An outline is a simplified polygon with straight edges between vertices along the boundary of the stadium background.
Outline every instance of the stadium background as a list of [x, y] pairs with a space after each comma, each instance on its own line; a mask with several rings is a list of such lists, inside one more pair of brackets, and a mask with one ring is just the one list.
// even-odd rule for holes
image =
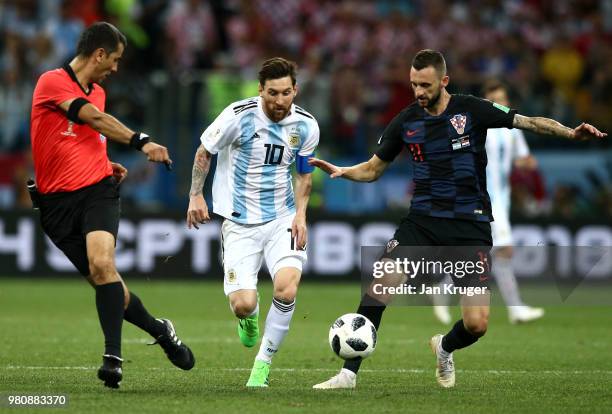
[[[356, 392], [316, 393], [309, 388], [338, 371], [339, 363], [326, 344], [330, 322], [343, 313], [354, 311], [359, 295], [359, 283], [342, 281], [356, 277], [360, 245], [384, 243], [410, 202], [409, 161], [401, 155], [380, 180], [367, 185], [329, 179], [317, 172], [308, 216], [310, 225], [309, 268], [302, 284], [290, 332], [273, 365], [270, 390], [249, 393], [243, 389], [255, 350], [243, 349], [236, 337], [236, 322], [226, 305], [218, 262], [218, 221], [187, 232], [184, 222], [193, 156], [202, 130], [227, 103], [256, 93], [255, 73], [263, 58], [279, 55], [295, 59], [300, 66], [298, 103], [318, 117], [322, 133], [318, 155], [344, 165], [367, 160], [384, 125], [413, 98], [407, 75], [414, 52], [425, 47], [440, 49], [448, 59], [452, 92], [478, 93], [482, 80], [495, 75], [511, 85], [513, 105], [526, 115], [550, 116], [572, 126], [584, 120], [609, 133], [612, 127], [612, 0], [406, 1], [222, 0], [0, 0], [0, 331], [0, 412], [7, 394], [68, 394], [71, 412], [375, 412], [612, 412], [610, 348], [612, 343], [609, 282], [581, 287], [584, 302], [559, 304], [557, 288], [521, 280], [521, 291], [529, 304], [546, 306], [546, 316], [532, 325], [510, 326], [503, 307], [493, 307], [489, 332], [477, 345], [456, 354], [458, 387], [449, 391], [436, 387], [427, 339], [446, 328], [437, 324], [429, 307], [389, 308], [379, 331], [379, 348], [361, 372]], [[183, 340], [191, 346], [199, 363], [188, 373], [172, 369], [156, 347], [145, 347], [148, 338], [128, 323], [123, 330], [125, 380], [119, 393], [108, 392], [94, 379], [102, 343], [91, 290], [43, 237], [23, 184], [32, 173], [28, 132], [32, 89], [39, 74], [62, 64], [72, 54], [81, 29], [100, 19], [112, 21], [129, 37], [129, 46], [118, 71], [105, 84], [108, 111], [135, 129], [147, 131], [170, 149], [176, 168], [170, 173], [144, 161], [141, 153], [109, 143], [110, 156], [131, 170], [122, 190], [123, 212], [116, 263], [132, 289], [140, 295], [154, 314], [173, 319]], [[612, 149], [610, 141], [576, 143], [528, 135], [528, 141], [541, 166], [538, 171], [512, 173], [515, 236], [527, 245], [612, 245]], [[262, 309], [267, 310], [272, 289], [268, 281], [260, 286]], [[539, 298], [551, 294], [558, 299], [548, 307]], [[571, 257], [563, 254], [547, 256], [550, 262]]]
[[[413, 101], [408, 78], [411, 57], [424, 46], [441, 50], [447, 58], [452, 92], [479, 94], [481, 83], [494, 76], [509, 84], [513, 106], [526, 115], [550, 116], [570, 126], [586, 120], [604, 131], [612, 131], [612, 2], [604, 0], [574, 1], [346, 1], [288, 0], [284, 1], [126, 0], [5, 0], [0, 2], [0, 207], [0, 263], [7, 274], [68, 273], [72, 268], [42, 240], [24, 183], [33, 174], [29, 150], [29, 114], [32, 90], [38, 75], [71, 59], [80, 31], [94, 20], [109, 20], [128, 36], [129, 46], [117, 73], [106, 82], [108, 111], [134, 129], [146, 131], [170, 149], [176, 167], [171, 174], [149, 162], [129, 148], [110, 143], [111, 158], [129, 167], [129, 178], [121, 188], [126, 224], [123, 229], [126, 251], [155, 252], [152, 258], [128, 258], [121, 270], [136, 275], [218, 277], [218, 234], [216, 226], [190, 236], [181, 224], [185, 212], [193, 157], [201, 132], [228, 103], [257, 93], [256, 71], [263, 58], [279, 55], [294, 59], [300, 66], [298, 103], [315, 115], [322, 129], [318, 156], [346, 165], [368, 159], [383, 128], [399, 110]], [[595, 244], [612, 245], [612, 232], [609, 225], [612, 214], [612, 148], [610, 141], [577, 143], [528, 135], [529, 144], [539, 163], [539, 170], [513, 172], [513, 222], [527, 225], [529, 242], [571, 244], [584, 239], [579, 233], [585, 226], [598, 225]], [[342, 180], [329, 180], [317, 170], [308, 218], [312, 226], [331, 224], [322, 236], [325, 248], [317, 251], [313, 275], [325, 276], [355, 275], [359, 244], [381, 244], [392, 232], [393, 222], [405, 212], [410, 203], [409, 158], [401, 155], [380, 180], [367, 186]], [[389, 225], [363, 239], [361, 230], [382, 220]], [[212, 255], [211, 266], [197, 265], [196, 250]], [[141, 223], [148, 218], [154, 223], [143, 233]], [[355, 267], [338, 266], [338, 260], [353, 261]], [[153, 265], [136, 265], [140, 261], [153, 260]], [[344, 224], [340, 237], [332, 230]]]

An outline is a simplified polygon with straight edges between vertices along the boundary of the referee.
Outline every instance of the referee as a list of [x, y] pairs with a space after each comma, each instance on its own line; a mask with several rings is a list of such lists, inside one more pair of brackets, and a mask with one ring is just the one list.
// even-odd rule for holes
[[107, 138], [143, 152], [149, 161], [165, 163], [169, 169], [172, 162], [166, 148], [153, 142], [146, 134], [131, 130], [105, 111], [105, 91], [100, 85], [111, 73], [116, 72], [127, 42], [125, 36], [109, 23], [99, 22], [90, 26], [82, 33], [77, 46], [77, 55], [69, 64], [41, 75], [34, 90], [31, 114], [31, 141], [38, 192], [34, 192], [33, 201], [40, 207], [40, 219], [43, 230], [95, 289], [97, 310], [105, 341], [102, 367], [98, 371], [98, 376], [107, 387], [118, 388], [122, 377], [121, 335], [123, 319], [149, 333], [163, 349], [172, 363], [181, 369], [188, 370], [194, 366], [195, 360], [190, 349], [177, 338], [173, 325], [168, 319], [156, 319], [149, 314], [138, 297], [128, 289], [115, 267], [115, 249], [120, 213], [119, 185], [127, 175], [127, 170], [120, 164], [110, 162], [107, 155]]
[[[502, 105], [468, 95], [450, 94], [445, 90], [449, 82], [444, 58], [440, 52], [426, 49], [416, 53], [412, 63], [410, 78], [416, 101], [397, 115], [386, 128], [379, 141], [379, 148], [369, 161], [350, 167], [338, 167], [325, 161], [312, 158], [309, 162], [330, 174], [332, 178], [342, 177], [355, 181], [370, 182], [379, 178], [390, 163], [406, 148], [413, 165], [415, 189], [409, 214], [404, 218], [387, 246], [387, 257], [398, 246], [462, 246], [478, 246], [480, 250], [476, 252], [484, 263], [492, 245], [490, 223], [493, 219], [486, 181], [487, 157], [484, 145], [488, 128], [517, 128], [577, 140], [606, 137], [606, 135], [587, 123], [571, 129], [549, 118], [523, 116]], [[489, 316], [489, 295], [475, 299], [464, 295], [461, 299], [462, 319], [457, 322], [446, 335], [436, 335], [430, 339], [430, 345], [437, 358], [436, 378], [439, 385], [446, 388], [455, 386], [453, 351], [472, 345], [487, 331]], [[325, 382], [315, 385], [315, 389], [354, 388], [361, 361], [346, 361], [340, 373]], [[377, 329], [390, 296], [374, 295], [368, 292], [363, 297], [357, 312], [369, 318]], [[451, 275], [456, 286], [464, 284], [464, 280]], [[485, 286], [487, 276], [474, 280]], [[400, 280], [403, 275], [393, 275]]]

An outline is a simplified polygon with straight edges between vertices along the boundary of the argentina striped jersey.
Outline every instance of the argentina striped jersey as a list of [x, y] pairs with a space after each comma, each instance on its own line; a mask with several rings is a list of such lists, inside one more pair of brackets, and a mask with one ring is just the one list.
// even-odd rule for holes
[[213, 184], [213, 212], [232, 221], [243, 224], [256, 224], [263, 223], [295, 213], [295, 203], [291, 175], [291, 166], [299, 155], [304, 157], [313, 154], [319, 142], [319, 127], [313, 116], [298, 106], [292, 105], [288, 116], [279, 122], [272, 121], [265, 114], [261, 97], [255, 97], [230, 104], [201, 135], [201, 141], [206, 150], [212, 154], [218, 154], [217, 163]]
[[487, 130], [486, 146], [485, 146], [488, 159], [488, 163], [486, 168], [487, 180], [487, 188], [493, 207], [493, 211], [500, 209], [509, 210], [510, 206], [510, 176], [514, 161], [518, 158], [522, 158], [529, 155], [529, 149], [522, 131], [517, 129], [496, 128]]

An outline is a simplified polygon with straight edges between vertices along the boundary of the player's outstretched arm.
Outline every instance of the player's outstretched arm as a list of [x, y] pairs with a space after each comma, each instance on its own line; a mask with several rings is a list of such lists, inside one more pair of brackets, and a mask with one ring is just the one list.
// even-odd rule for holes
[[516, 114], [513, 121], [513, 127], [530, 131], [541, 134], [553, 135], [575, 140], [583, 140], [595, 138], [603, 138], [607, 136], [607, 134], [600, 131], [592, 125], [584, 123], [573, 129], [565, 126], [558, 122], [552, 119], [541, 117], [528, 117]]
[[165, 163], [169, 168], [172, 163], [167, 148], [154, 142], [152, 142], [148, 135], [133, 131], [111, 115], [100, 111], [93, 104], [82, 101], [74, 106], [76, 99], [66, 101], [59, 105], [62, 109], [68, 113], [70, 119], [77, 119], [86, 124], [103, 135], [116, 142], [130, 145], [146, 154], [149, 161]]
[[338, 167], [324, 160], [315, 158], [311, 158], [308, 160], [309, 164], [317, 167], [329, 174], [331, 178], [342, 177], [353, 181], [366, 182], [372, 182], [378, 179], [382, 174], [389, 164], [389, 162], [383, 161], [374, 154], [371, 159], [365, 162], [349, 167]]
[[189, 205], [187, 213], [187, 224], [188, 228], [194, 227], [198, 229], [198, 224], [205, 224], [210, 219], [207, 205], [203, 195], [203, 189], [206, 178], [210, 168], [212, 156], [201, 143], [197, 150], [194, 158], [194, 162], [192, 170], [192, 181], [189, 196], [190, 196]]

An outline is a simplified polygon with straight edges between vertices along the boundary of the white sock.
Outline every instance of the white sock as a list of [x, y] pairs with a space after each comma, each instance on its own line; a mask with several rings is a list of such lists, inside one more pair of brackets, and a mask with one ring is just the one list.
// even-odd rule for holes
[[269, 311], [266, 319], [264, 335], [256, 359], [271, 363], [272, 358], [278, 350], [288, 331], [295, 307], [295, 299], [291, 304], [286, 304], [273, 298], [272, 305]]
[[493, 260], [492, 273], [497, 283], [501, 295], [507, 307], [508, 306], [522, 306], [523, 304], [521, 300], [516, 279], [513, 271], [511, 259], [496, 257]]
[[249, 317], [251, 317], [257, 315], [259, 311], [259, 302], [257, 302], [257, 304], [255, 308], [248, 316]]
[[[450, 302], [451, 296], [446, 294], [441, 294], [437, 295], [433, 295], [432, 301], [434, 306], [448, 306]], [[438, 286], [443, 293], [446, 285], [453, 285], [453, 281], [451, 276], [446, 273], [443, 278], [438, 285]]]

